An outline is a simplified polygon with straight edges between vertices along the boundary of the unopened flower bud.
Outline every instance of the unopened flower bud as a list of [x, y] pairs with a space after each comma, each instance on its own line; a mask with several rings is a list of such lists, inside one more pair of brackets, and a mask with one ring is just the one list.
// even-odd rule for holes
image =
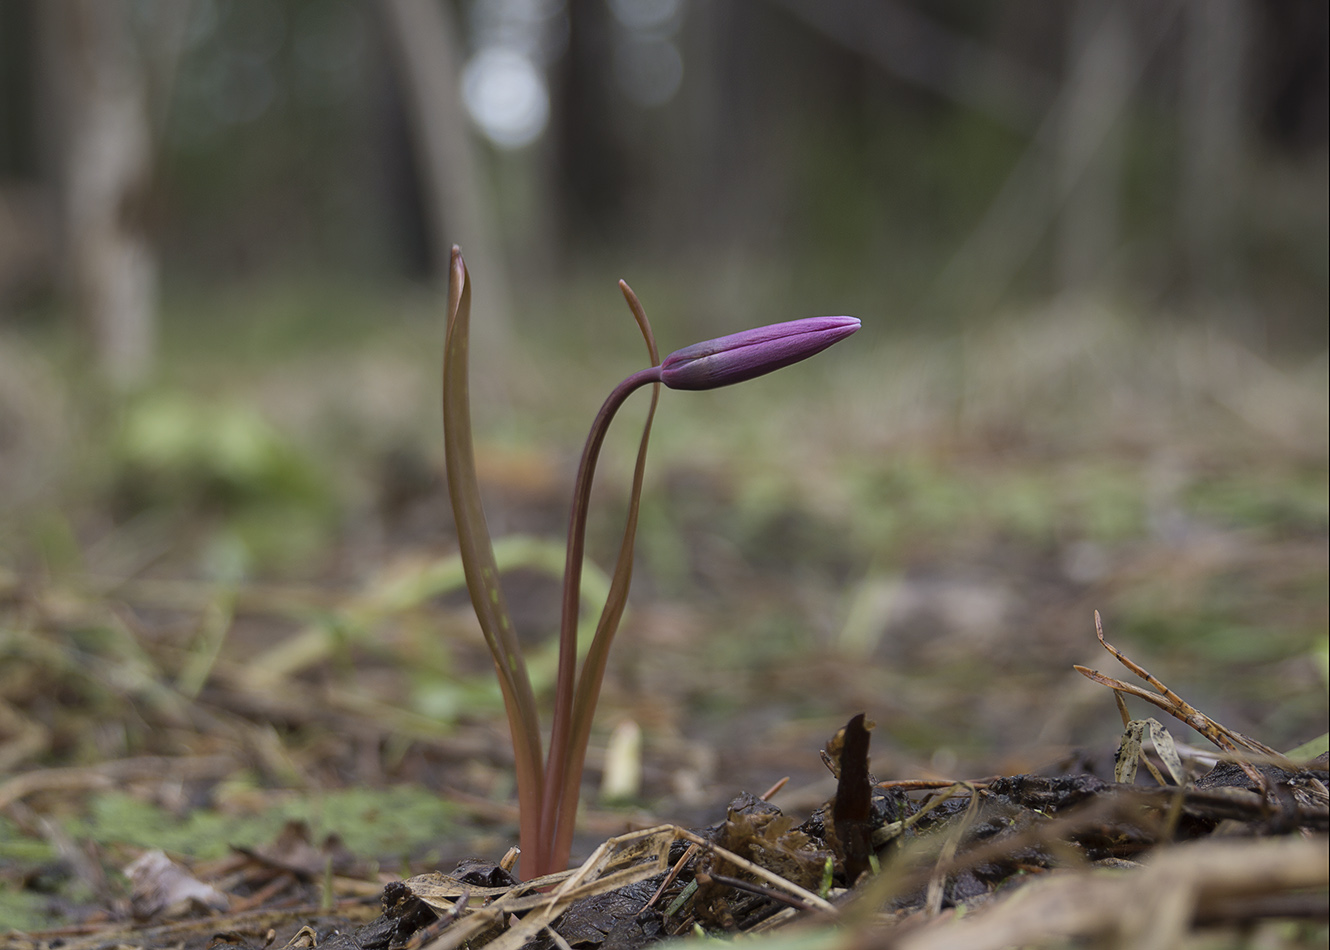
[[851, 316], [824, 316], [796, 320], [755, 328], [685, 347], [668, 355], [660, 366], [660, 381], [670, 388], [680, 390], [704, 390], [745, 381], [808, 358], [858, 330], [861, 324], [859, 319]]

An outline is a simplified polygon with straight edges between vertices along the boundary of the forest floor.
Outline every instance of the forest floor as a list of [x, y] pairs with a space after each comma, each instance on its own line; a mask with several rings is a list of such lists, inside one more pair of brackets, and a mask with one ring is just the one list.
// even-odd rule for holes
[[[1096, 639], [1094, 611], [1102, 613], [1107, 639], [1215, 721], [1284, 753], [1326, 732], [1330, 522], [1326, 358], [1262, 357], [1222, 335], [1063, 307], [940, 339], [873, 328], [805, 365], [728, 391], [663, 394], [648, 467], [632, 599], [610, 660], [592, 745], [575, 862], [605, 841], [663, 824], [691, 830], [757, 820], [726, 808], [743, 791], [757, 796], [789, 777], [772, 801], [788, 817], [769, 838], [800, 832], [814, 843], [771, 847], [844, 855], [804, 823], [839, 792], [820, 753], [856, 713], [872, 720], [871, 774], [892, 785], [896, 812], [875, 811], [870, 835], [919, 813], [973, 824], [981, 797], [1027, 812], [1060, 812], [1030, 789], [987, 784], [1000, 775], [1082, 776], [1104, 801], [1120, 793], [1113, 757], [1124, 726], [1112, 691], [1072, 669], [1078, 664], [1142, 686]], [[0, 946], [205, 946], [223, 931], [238, 946], [286, 945], [306, 925], [319, 946], [382, 917], [384, 885], [455, 867], [466, 856], [497, 863], [517, 838], [510, 750], [498, 690], [459, 575], [438, 438], [438, 326], [408, 313], [387, 334], [364, 325], [309, 347], [271, 337], [262, 320], [172, 337], [160, 380], [119, 405], [69, 380], [59, 345], [17, 335], [0, 341]], [[629, 332], [591, 365], [579, 344], [539, 332], [474, 373], [478, 464], [507, 590], [540, 697], [549, 696], [568, 490], [586, 426], [605, 392], [637, 364]], [[1228, 934], [1237, 946], [1324, 946], [1325, 890], [1291, 874], [1282, 915], [1263, 905], [1246, 918], [1212, 912], [1223, 886], [1196, 877], [1184, 909], [1150, 905], [1137, 919], [1187, 918], [1151, 939]], [[1264, 804], [1220, 815], [1199, 799], [1160, 813], [1148, 844], [1179, 838], [1177, 821], [1245, 828], [1187, 866], [1295, 867], [1310, 854], [1242, 852], [1252, 842], [1324, 848], [1325, 832], [1305, 815], [1277, 824]], [[592, 561], [605, 565], [616, 545], [635, 440], [631, 402], [607, 445], [590, 534]], [[1128, 719], [1162, 721], [1192, 781], [1216, 762], [1206, 738], [1131, 696]], [[949, 877], [929, 891], [928, 876], [911, 884], [931, 918], [956, 921], [979, 904]], [[651, 838], [651, 861], [681, 860], [689, 838]], [[709, 933], [740, 924], [716, 902], [692, 922]], [[606, 763], [628, 767], [629, 784], [605, 798]], [[784, 905], [823, 921], [817, 903], [794, 891]], [[823, 947], [848, 931], [821, 927], [797, 939]], [[883, 926], [881, 885], [861, 926]], [[1093, 900], [1046, 892], [1039, 907]], [[1059, 945], [1024, 930], [1009, 942]], [[799, 887], [820, 899], [833, 892], [808, 879]], [[606, 583], [589, 569], [588, 603]]]

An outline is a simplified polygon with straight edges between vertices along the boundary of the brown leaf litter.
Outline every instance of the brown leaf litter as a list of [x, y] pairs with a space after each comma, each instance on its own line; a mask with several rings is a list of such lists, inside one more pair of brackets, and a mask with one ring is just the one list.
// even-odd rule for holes
[[[1213, 928], [1252, 928], [1267, 920], [1293, 922], [1294, 947], [1322, 941], [1330, 914], [1330, 819], [1327, 756], [1298, 763], [1204, 715], [1106, 641], [1096, 615], [1099, 639], [1113, 656], [1156, 690], [1149, 691], [1082, 667], [1078, 671], [1115, 691], [1125, 727], [1116, 776], [1134, 778], [1136, 761], [1145, 762], [1158, 785], [1110, 782], [1086, 774], [1001, 776], [968, 782], [876, 782], [868, 771], [869, 722], [857, 715], [828, 744], [823, 758], [838, 780], [835, 798], [802, 822], [752, 794], [733, 799], [723, 822], [699, 831], [666, 824], [609, 838], [575, 869], [520, 883], [510, 875], [514, 855], [495, 865], [469, 861], [450, 874], [435, 872], [377, 885], [356, 876], [331, 844], [320, 851], [291, 828], [274, 853], [238, 852], [221, 866], [187, 868], [158, 853], [142, 856], [130, 870], [138, 922], [113, 921], [0, 939], [0, 945], [17, 950], [94, 950], [135, 947], [362, 950], [481, 947], [497, 950], [628, 950], [681, 934], [763, 934], [781, 928], [809, 948], [889, 945], [903, 950], [1056, 946], [1091, 937], [1104, 947], [1177, 947]], [[1221, 750], [1216, 758], [1185, 760], [1157, 720], [1128, 720], [1123, 693], [1145, 699], [1203, 735]], [[305, 902], [277, 910], [254, 901], [283, 893]], [[1142, 746], [1148, 734], [1171, 784]], [[192, 916], [173, 922], [161, 921], [172, 905]]]

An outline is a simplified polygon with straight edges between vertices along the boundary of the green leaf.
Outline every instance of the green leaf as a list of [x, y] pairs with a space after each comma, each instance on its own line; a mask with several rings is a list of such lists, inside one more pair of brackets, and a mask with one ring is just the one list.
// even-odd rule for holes
[[1324, 733], [1319, 736], [1304, 743], [1285, 753], [1286, 757], [1296, 762], [1309, 761], [1330, 750], [1330, 733]]

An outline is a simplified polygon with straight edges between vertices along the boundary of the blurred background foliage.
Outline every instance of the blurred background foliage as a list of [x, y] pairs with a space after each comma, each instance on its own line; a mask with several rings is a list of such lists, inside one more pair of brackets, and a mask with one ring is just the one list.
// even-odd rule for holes
[[[860, 708], [878, 721], [878, 773], [1031, 767], [1116, 734], [1113, 703], [1068, 670], [1073, 661], [1102, 666], [1089, 611], [1103, 609], [1110, 637], [1210, 714], [1283, 748], [1325, 729], [1327, 608], [1328, 6], [1313, 0], [1028, 0], [0, 0], [0, 631], [4, 638], [0, 772], [142, 754], [237, 748], [256, 785], [425, 780], [504, 798], [501, 710], [463, 596], [432, 573], [454, 551], [437, 435], [442, 261], [460, 243], [475, 279], [478, 451], [494, 532], [559, 544], [578, 447], [600, 398], [643, 359], [613, 282], [629, 279], [651, 313], [663, 350], [752, 325], [825, 312], [859, 315], [863, 332], [810, 364], [735, 390], [663, 399], [642, 515], [637, 588], [606, 688], [604, 722], [634, 718], [647, 732], [647, 802], [673, 816], [792, 771], [816, 779], [818, 744]], [[606, 452], [592, 557], [613, 551], [635, 435], [622, 422]], [[554, 629], [554, 572], [532, 555], [511, 576], [517, 619], [532, 642]], [[189, 705], [197, 699], [237, 719], [225, 730]]]
[[[739, 323], [779, 300], [792, 309], [826, 307], [821, 287], [838, 286], [847, 307], [899, 323], [967, 323], [1062, 290], [1106, 292], [1151, 311], [1193, 310], [1219, 296], [1229, 319], [1255, 342], [1324, 343], [1319, 306], [1325, 287], [1325, 10], [1312, 2], [994, 4], [776, 0], [730, 4], [659, 0], [485, 0], [427, 5], [431, 61], [413, 67], [399, 28], [412, 4], [301, 0], [168, 3], [120, 0], [90, 13], [77, 4], [16, 2], [5, 4], [1, 163], [9, 228], [29, 227], [26, 253], [10, 252], [3, 283], [10, 312], [31, 313], [61, 274], [58, 185], [73, 175], [60, 157], [62, 114], [89, 108], [69, 78], [82, 55], [133, 91], [147, 143], [125, 213], [158, 258], [167, 297], [260, 282], [399, 286], [404, 279], [437, 276], [438, 236], [477, 252], [457, 229], [465, 200], [442, 199], [421, 125], [438, 124], [472, 156], [445, 173], [483, 212], [485, 237], [499, 257], [516, 310], [540, 321], [548, 286], [635, 270], [680, 286], [678, 304], [698, 325]], [[418, 76], [441, 57], [458, 70], [445, 78], [470, 111], [413, 105]], [[79, 36], [94, 29], [110, 35], [101, 51]], [[474, 267], [480, 298], [498, 279]]]

